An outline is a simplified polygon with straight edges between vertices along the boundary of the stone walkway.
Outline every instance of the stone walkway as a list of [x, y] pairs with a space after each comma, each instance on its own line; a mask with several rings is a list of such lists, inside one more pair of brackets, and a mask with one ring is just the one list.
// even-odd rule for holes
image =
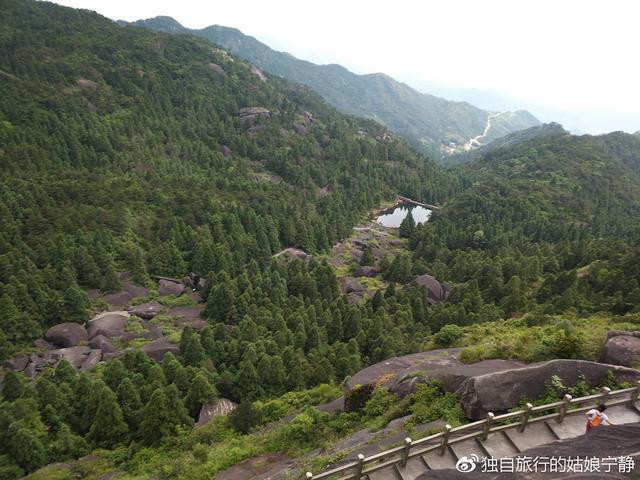
[[[585, 422], [584, 414], [568, 415], [561, 424], [553, 420], [549, 420], [530, 424], [522, 433], [515, 428], [491, 434], [483, 441], [479, 438], [474, 438], [450, 445], [444, 455], [439, 455], [437, 450], [410, 459], [405, 468], [394, 465], [368, 475], [366, 480], [414, 480], [419, 477], [428, 480], [430, 471], [455, 468], [456, 463], [460, 458], [475, 455], [480, 459], [485, 458], [501, 458], [515, 456], [526, 450], [560, 440], [575, 438], [585, 433]], [[637, 405], [633, 408], [622, 405], [607, 408], [607, 415], [615, 425], [636, 423], [640, 422], [640, 412]]]

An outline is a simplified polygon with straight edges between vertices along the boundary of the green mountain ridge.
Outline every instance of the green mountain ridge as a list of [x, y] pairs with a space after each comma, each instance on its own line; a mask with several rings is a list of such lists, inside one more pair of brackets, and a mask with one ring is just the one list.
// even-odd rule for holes
[[536, 126], [510, 133], [502, 137], [496, 139], [487, 144], [470, 151], [462, 153], [454, 154], [446, 158], [443, 163], [447, 166], [453, 166], [468, 163], [498, 149], [508, 148], [523, 142], [537, 138], [552, 136], [561, 136], [570, 134], [560, 124], [554, 123], [549, 123], [538, 126]]
[[[307, 61], [298, 59], [287, 53], [275, 51], [252, 37], [245, 35], [237, 29], [215, 25], [199, 30], [192, 30], [184, 27], [170, 17], [158, 17], [150, 19], [136, 21], [136, 25], [167, 32], [190, 34], [200, 36], [224, 47], [268, 72], [307, 85], [319, 93], [331, 104], [343, 112], [374, 119], [408, 140], [414, 147], [437, 158], [445, 157], [449, 152], [460, 148], [472, 138], [483, 135], [490, 112], [479, 109], [465, 102], [454, 102], [431, 95], [419, 93], [407, 85], [380, 73], [357, 75], [339, 65], [317, 65]], [[539, 125], [539, 121], [526, 111], [505, 112], [483, 141], [490, 141], [513, 131]]]
[[[380, 429], [407, 415], [414, 426], [441, 420], [454, 424], [466, 421], [457, 398], [437, 384], [426, 384], [401, 400], [379, 387], [368, 401], [366, 388], [348, 399], [353, 411], [329, 413], [312, 407], [339, 399], [345, 379], [369, 365], [405, 354], [457, 346], [465, 363], [492, 357], [532, 362], [558, 358], [598, 359], [608, 329], [636, 329], [640, 319], [640, 138], [618, 132], [600, 136], [571, 136], [554, 124], [516, 134], [462, 166], [447, 171], [416, 152], [377, 122], [339, 113], [308, 87], [274, 75], [259, 75], [252, 64], [203, 39], [120, 25], [94, 13], [31, 0], [0, 1], [0, 361], [0, 478], [37, 480], [164, 479], [193, 480], [212, 477], [244, 460], [264, 468], [279, 463], [314, 471], [343, 458], [346, 451], [327, 453], [346, 437]], [[335, 272], [357, 265], [331, 265], [321, 256], [352, 234], [354, 227], [399, 193], [440, 206], [428, 222], [417, 226], [408, 218], [390, 239], [397, 247], [394, 258], [374, 255], [374, 239], [357, 262], [381, 270], [377, 276], [359, 279], [376, 290], [374, 296], [350, 305]], [[115, 352], [81, 372], [41, 338], [48, 328], [64, 322], [83, 325], [97, 313], [117, 307], [107, 297], [129, 287], [118, 273], [127, 271], [140, 296], [128, 300], [142, 316], [150, 305], [162, 312], [149, 320], [130, 316], [122, 332], [104, 332]], [[151, 275], [182, 278], [193, 271], [207, 281], [198, 294], [162, 295]], [[203, 406], [225, 398], [240, 404], [234, 415], [217, 416], [204, 426], [193, 426]], [[451, 287], [446, 301], [434, 304], [412, 280], [428, 274]], [[273, 256], [292, 245], [313, 254], [312, 260], [284, 262]], [[157, 337], [172, 349], [157, 363], [143, 350]], [[33, 373], [4, 360], [11, 357], [19, 363], [47, 357], [52, 364]], [[373, 81], [394, 86], [385, 76], [373, 74]], [[198, 311], [194, 318], [170, 312]], [[95, 342], [79, 339], [80, 351]]]

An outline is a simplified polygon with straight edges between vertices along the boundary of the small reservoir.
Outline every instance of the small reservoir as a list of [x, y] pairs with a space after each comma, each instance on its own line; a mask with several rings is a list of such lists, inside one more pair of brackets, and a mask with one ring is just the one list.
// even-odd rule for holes
[[431, 214], [431, 210], [419, 205], [411, 204], [400, 204], [402, 205], [397, 205], [388, 210], [381, 213], [375, 220], [378, 223], [386, 227], [394, 228], [398, 228], [407, 215], [411, 214], [416, 224], [421, 224], [427, 221]]

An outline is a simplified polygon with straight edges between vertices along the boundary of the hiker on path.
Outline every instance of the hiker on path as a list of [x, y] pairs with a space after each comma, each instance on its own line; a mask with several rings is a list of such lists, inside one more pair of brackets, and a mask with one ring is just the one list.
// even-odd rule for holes
[[608, 408], [602, 404], [596, 408], [590, 410], [585, 414], [587, 419], [586, 428], [586, 432], [588, 432], [593, 428], [597, 427], [606, 422], [607, 425], [613, 425], [609, 420], [607, 415], [603, 412]]

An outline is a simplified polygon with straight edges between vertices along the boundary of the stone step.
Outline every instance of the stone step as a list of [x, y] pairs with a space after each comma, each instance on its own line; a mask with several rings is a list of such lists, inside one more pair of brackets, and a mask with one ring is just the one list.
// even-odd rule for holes
[[480, 442], [491, 458], [502, 458], [517, 455], [519, 451], [509, 438], [502, 432], [490, 434], [486, 440], [480, 440]]
[[565, 417], [562, 423], [557, 423], [555, 419], [549, 420], [546, 422], [549, 427], [556, 435], [560, 439], [565, 439], [572, 438], [584, 434], [586, 430], [586, 419], [583, 414], [578, 414]]
[[403, 480], [414, 480], [420, 475], [424, 473], [429, 470], [429, 467], [421, 456], [414, 457], [409, 459], [405, 468], [403, 468], [398, 465], [396, 467], [399, 474]]
[[453, 452], [458, 459], [466, 456], [467, 457], [474, 455], [478, 458], [481, 459], [488, 456], [486, 450], [473, 438], [457, 443], [455, 443], [450, 446]]
[[558, 436], [553, 431], [545, 422], [529, 423], [523, 432], [519, 432], [517, 428], [510, 429], [505, 431], [506, 436], [511, 440], [519, 451], [523, 451], [540, 445], [550, 443], [557, 440]]
[[613, 424], [617, 424], [632, 423], [640, 422], [640, 412], [635, 408], [631, 408], [626, 405], [618, 405], [607, 408], [606, 413], [609, 419]]
[[433, 470], [451, 468], [455, 468], [456, 463], [458, 459], [451, 450], [448, 447], [443, 455], [439, 455], [439, 450], [430, 451], [423, 455], [423, 458], [429, 468], [429, 469]]
[[367, 477], [371, 480], [402, 480], [402, 478], [393, 465], [384, 469], [368, 474]]

